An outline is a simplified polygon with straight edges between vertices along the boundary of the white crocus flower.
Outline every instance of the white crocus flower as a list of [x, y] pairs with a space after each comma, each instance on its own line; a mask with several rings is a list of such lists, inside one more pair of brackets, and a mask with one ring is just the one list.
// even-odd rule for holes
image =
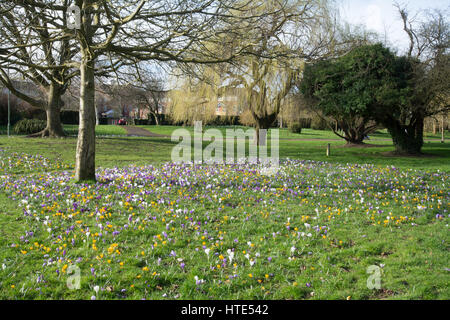
[[231, 264], [234, 258], [234, 252], [230, 249], [228, 249], [227, 251], [229, 258]]

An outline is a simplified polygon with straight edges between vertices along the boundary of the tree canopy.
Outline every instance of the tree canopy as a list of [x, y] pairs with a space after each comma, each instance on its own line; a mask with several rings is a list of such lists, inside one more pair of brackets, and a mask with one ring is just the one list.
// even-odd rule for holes
[[[379, 44], [356, 47], [347, 54], [337, 59], [324, 60], [306, 67], [300, 83], [300, 89], [312, 108], [324, 115], [337, 121], [338, 127], [330, 126], [336, 134], [344, 138], [350, 143], [361, 143], [366, 135], [376, 128], [373, 117], [375, 108], [388, 103], [392, 103], [392, 96], [389, 100], [384, 100], [392, 85], [396, 57], [386, 48]], [[344, 131], [344, 136], [339, 132]]]

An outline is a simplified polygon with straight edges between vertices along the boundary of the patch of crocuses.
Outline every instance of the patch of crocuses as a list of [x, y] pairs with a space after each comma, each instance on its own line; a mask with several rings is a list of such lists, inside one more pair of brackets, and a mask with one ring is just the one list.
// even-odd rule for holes
[[[314, 247], [318, 244], [337, 250], [350, 245], [351, 240], [336, 238], [335, 229], [358, 216], [359, 222], [372, 228], [413, 227], [421, 217], [429, 217], [438, 223], [448, 223], [450, 192], [446, 186], [450, 174], [443, 172], [427, 172], [369, 165], [343, 164], [285, 159], [273, 176], [263, 175], [257, 165], [244, 164], [226, 165], [167, 164], [98, 169], [96, 184], [73, 184], [73, 171], [59, 171], [18, 175], [6, 173], [19, 171], [21, 166], [35, 172], [66, 168], [62, 163], [54, 164], [42, 157], [2, 153], [0, 187], [21, 209], [26, 232], [19, 237], [6, 240], [23, 262], [33, 264], [40, 281], [27, 282], [25, 293], [38, 292], [38, 296], [51, 298], [53, 286], [59, 283], [69, 295], [72, 291], [64, 288], [70, 266], [76, 265], [81, 271], [81, 290], [86, 298], [120, 298], [135, 297], [146, 298], [153, 291], [163, 298], [202, 296], [207, 297], [209, 288], [219, 287], [228, 293], [258, 287], [267, 297], [278, 286], [280, 269], [289, 270], [294, 274], [306, 269], [299, 287], [312, 290], [322, 284], [310, 274], [321, 268], [308, 262], [315, 254]], [[91, 291], [95, 285], [98, 292]]]

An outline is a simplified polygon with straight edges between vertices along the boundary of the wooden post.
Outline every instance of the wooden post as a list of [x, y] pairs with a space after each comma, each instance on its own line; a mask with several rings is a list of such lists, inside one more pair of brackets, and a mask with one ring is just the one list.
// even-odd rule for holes
[[327, 147], [326, 154], [328, 158], [330, 155], [330, 148], [331, 146], [329, 142], [327, 145]]
[[444, 116], [442, 115], [441, 131], [441, 143], [444, 143], [445, 142], [444, 133]]

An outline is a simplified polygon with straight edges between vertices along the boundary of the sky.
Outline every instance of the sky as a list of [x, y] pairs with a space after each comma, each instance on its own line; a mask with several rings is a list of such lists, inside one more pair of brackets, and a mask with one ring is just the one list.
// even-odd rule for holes
[[[409, 44], [407, 35], [403, 30], [403, 26], [399, 15], [397, 9], [393, 6], [394, 0], [335, 0], [339, 4], [340, 12], [342, 18], [352, 24], [360, 24], [364, 25], [369, 29], [380, 33], [383, 38], [386, 33], [387, 39], [392, 47], [396, 47], [401, 52], [405, 51]], [[436, 9], [446, 10], [448, 15], [450, 11], [450, 0], [397, 0], [402, 5], [406, 4], [411, 16], [415, 13], [428, 9]]]

